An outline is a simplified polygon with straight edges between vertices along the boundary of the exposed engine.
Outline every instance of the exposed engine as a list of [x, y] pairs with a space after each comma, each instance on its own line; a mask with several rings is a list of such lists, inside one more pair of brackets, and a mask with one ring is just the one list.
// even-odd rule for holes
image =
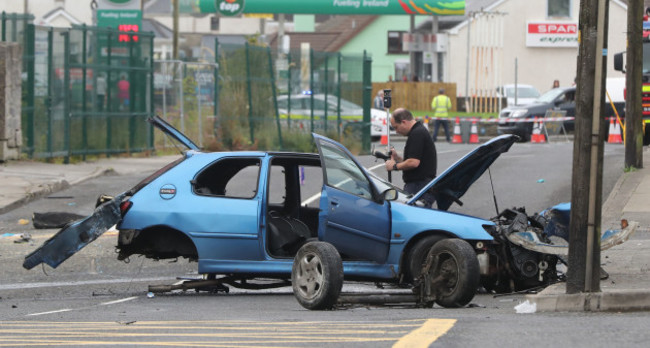
[[491, 221], [497, 223], [497, 228], [493, 235], [496, 243], [488, 250], [490, 263], [490, 268], [488, 274], [482, 274], [482, 284], [486, 290], [500, 293], [527, 290], [546, 286], [561, 280], [565, 275], [559, 274], [556, 267], [559, 260], [558, 256], [529, 250], [512, 242], [510, 236], [516, 233], [531, 241], [537, 241], [551, 244], [549, 237], [545, 231], [548, 221], [546, 217], [538, 214], [527, 216], [524, 208], [514, 208], [505, 210]]

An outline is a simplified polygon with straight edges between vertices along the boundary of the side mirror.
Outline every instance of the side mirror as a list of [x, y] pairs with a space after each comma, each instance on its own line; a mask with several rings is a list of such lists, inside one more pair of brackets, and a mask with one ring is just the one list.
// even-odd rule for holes
[[391, 189], [388, 189], [382, 193], [382, 196], [385, 201], [392, 201], [396, 199], [397, 199], [397, 190], [393, 188], [389, 188]]
[[624, 56], [625, 52], [621, 52], [614, 55], [614, 68], [616, 71], [620, 71], [624, 73], [625, 73], [623, 61], [624, 61]]

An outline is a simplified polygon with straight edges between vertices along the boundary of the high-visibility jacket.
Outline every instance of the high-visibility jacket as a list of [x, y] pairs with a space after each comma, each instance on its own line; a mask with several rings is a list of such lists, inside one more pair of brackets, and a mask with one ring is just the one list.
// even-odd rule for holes
[[440, 94], [432, 99], [431, 107], [434, 111], [434, 117], [448, 117], [448, 112], [452, 107], [450, 98], [443, 94]]

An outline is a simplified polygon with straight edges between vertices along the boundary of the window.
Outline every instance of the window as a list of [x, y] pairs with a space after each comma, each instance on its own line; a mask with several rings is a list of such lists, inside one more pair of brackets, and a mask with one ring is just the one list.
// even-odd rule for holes
[[571, 17], [571, 0], [547, 0], [547, 17]]
[[194, 192], [200, 195], [217, 196], [233, 198], [254, 198], [257, 192], [259, 176], [260, 160], [257, 158], [226, 158], [213, 163], [197, 175], [196, 179], [192, 181]]
[[212, 16], [210, 19], [210, 29], [213, 31], [219, 31], [219, 17], [215, 16]]
[[368, 199], [372, 199], [371, 186], [369, 181], [355, 162], [351, 159], [342, 151], [336, 147], [325, 142], [321, 142], [321, 149], [325, 160], [325, 164], [327, 185], [349, 193], [354, 195]]
[[407, 53], [402, 50], [402, 37], [404, 33], [405, 32], [399, 31], [388, 31], [388, 44], [387, 53], [392, 54], [402, 54]]

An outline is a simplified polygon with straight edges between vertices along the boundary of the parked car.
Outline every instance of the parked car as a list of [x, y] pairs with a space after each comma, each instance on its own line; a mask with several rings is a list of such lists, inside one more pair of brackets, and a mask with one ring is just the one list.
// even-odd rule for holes
[[[474, 149], [434, 179], [417, 194], [409, 195], [365, 169], [346, 148], [330, 139], [313, 133], [319, 153], [261, 152], [201, 152], [194, 143], [157, 116], [149, 121], [187, 147], [182, 157], [162, 168], [127, 191], [112, 198], [101, 198], [93, 215], [68, 225], [26, 257], [23, 266], [28, 270], [44, 262], [54, 268], [117, 223], [117, 259], [124, 260], [135, 254], [154, 259], [184, 258], [198, 262], [198, 271], [213, 285], [259, 289], [291, 285], [300, 304], [309, 309], [326, 309], [335, 305], [344, 279], [373, 281], [413, 287], [412, 300], [428, 308], [435, 302], [444, 307], [460, 307], [470, 303], [480, 283], [489, 290], [514, 291], [551, 283], [558, 280], [556, 253], [568, 252], [566, 242], [554, 246], [549, 238], [566, 237], [570, 208], [568, 204], [555, 207], [541, 215], [527, 216], [523, 208], [507, 209], [492, 220], [446, 212], [453, 203], [462, 204], [460, 199], [469, 188], [502, 153], [508, 151], [518, 137], [511, 135], [498, 136]], [[309, 172], [311, 187], [320, 192], [320, 199], [307, 204], [303, 172]], [[426, 208], [420, 198], [427, 191], [436, 197], [436, 209]], [[276, 280], [272, 283], [259, 282], [259, 278]]]
[[[294, 122], [303, 122], [303, 129], [309, 123], [311, 116], [311, 109], [312, 95], [308, 94], [293, 94], [290, 99], [287, 95], [277, 96], [279, 113], [283, 119], [286, 119], [290, 110], [290, 119]], [[325, 94], [313, 94], [313, 102], [314, 116], [316, 120], [315, 125], [316, 129], [322, 129], [322, 122], [319, 122], [327, 110], [329, 125], [336, 128], [336, 121], [338, 114], [339, 98], [335, 95], [328, 95], [326, 101]], [[363, 107], [345, 99], [341, 98], [340, 101], [341, 117], [343, 125], [345, 131], [358, 133], [361, 130], [357, 126], [362, 124], [363, 112]], [[384, 122], [386, 119], [386, 111], [371, 108], [371, 122], [370, 127], [372, 140], [377, 141], [386, 131], [386, 125], [390, 122]], [[396, 134], [394, 130], [391, 127], [391, 134]], [[289, 102], [291, 106], [289, 110]]]
[[[513, 134], [518, 135], [524, 141], [529, 141], [531, 137], [533, 126], [533, 119], [536, 117], [540, 119], [546, 116], [547, 111], [551, 110], [560, 112], [567, 117], [575, 117], [575, 87], [568, 87], [566, 88], [558, 88], [552, 89], [542, 95], [535, 101], [528, 105], [507, 107], [502, 110], [498, 117], [504, 121], [500, 121], [497, 128], [498, 134]], [[574, 127], [574, 120], [563, 122], [566, 131], [572, 131]]]
[[508, 107], [513, 106], [527, 105], [532, 103], [540, 97], [540, 93], [535, 87], [531, 85], [519, 84], [508, 84], [497, 88], [497, 96], [500, 98], [506, 98], [507, 104]]

